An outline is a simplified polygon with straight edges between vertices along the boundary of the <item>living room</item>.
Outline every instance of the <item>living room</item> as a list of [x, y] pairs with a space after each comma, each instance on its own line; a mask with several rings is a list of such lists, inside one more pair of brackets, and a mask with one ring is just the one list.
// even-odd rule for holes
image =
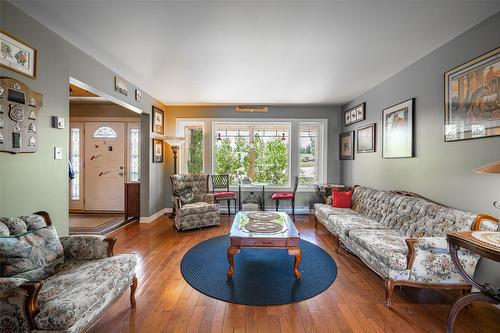
[[[494, 1], [268, 1], [186, 2], [174, 1], [0, 1], [0, 112], [0, 332], [126, 332], [261, 332], [497, 332], [500, 325], [500, 241], [498, 225], [500, 214], [500, 2]], [[110, 190], [111, 181], [119, 191], [119, 209], [85, 203], [83, 195], [96, 188]], [[96, 215], [117, 214], [122, 222], [113, 229], [72, 229], [70, 211], [96, 226]], [[92, 98], [100, 96], [100, 104], [80, 101], [77, 112], [71, 90], [83, 89]], [[98, 107], [104, 99], [109, 110], [95, 127]], [[107, 158], [122, 152], [114, 167]], [[95, 191], [96, 204], [103, 193]]]

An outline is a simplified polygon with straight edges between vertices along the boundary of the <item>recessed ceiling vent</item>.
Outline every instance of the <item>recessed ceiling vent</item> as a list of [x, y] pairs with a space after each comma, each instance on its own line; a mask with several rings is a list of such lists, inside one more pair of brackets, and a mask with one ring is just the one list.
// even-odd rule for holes
[[236, 106], [235, 111], [238, 112], [261, 113], [265, 113], [268, 112], [268, 107], [266, 106], [253, 106], [247, 105], [249, 106]]

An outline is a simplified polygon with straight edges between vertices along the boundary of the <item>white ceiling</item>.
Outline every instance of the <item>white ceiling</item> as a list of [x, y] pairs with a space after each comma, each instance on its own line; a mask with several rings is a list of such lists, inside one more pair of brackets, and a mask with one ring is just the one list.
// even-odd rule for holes
[[243, 1], [220, 2], [112, 1], [14, 1], [17, 6], [134, 84], [166, 104], [332, 104], [343, 103], [359, 95], [491, 15], [500, 10], [500, 2], [460, 1], [429, 2], [415, 1], [388, 2], [366, 1], [323, 2]]

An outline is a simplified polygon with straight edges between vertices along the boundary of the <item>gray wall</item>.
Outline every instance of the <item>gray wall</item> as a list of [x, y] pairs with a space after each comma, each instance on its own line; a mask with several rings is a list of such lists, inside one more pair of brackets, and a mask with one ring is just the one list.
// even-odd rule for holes
[[[146, 204], [151, 191], [156, 195], [165, 181], [164, 164], [151, 164], [151, 157], [150, 131], [151, 127], [149, 114], [153, 103], [163, 109], [165, 107], [144, 92], [142, 103], [134, 101], [134, 86], [129, 83], [129, 97], [115, 93], [113, 85], [115, 73], [101, 64], [6, 1], [0, 1], [0, 28], [26, 42], [38, 49], [38, 74], [35, 80], [0, 67], [0, 75], [14, 78], [25, 83], [33, 89], [43, 94], [43, 104], [39, 118], [39, 147], [37, 153], [12, 155], [0, 152], [0, 216], [15, 216], [27, 214], [40, 210], [46, 210], [51, 214], [57, 231], [61, 234], [68, 234], [68, 192], [67, 149], [69, 141], [68, 130], [53, 129], [50, 125], [51, 116], [59, 116], [69, 120], [69, 105], [68, 90], [69, 78], [72, 77], [93, 87], [99, 91], [143, 110], [146, 114], [142, 116], [144, 129], [143, 134], [142, 191], [141, 203]], [[152, 207], [143, 205], [141, 215], [148, 216], [164, 207], [159, 204]], [[64, 155], [62, 160], [53, 160], [53, 150], [55, 146], [63, 147]], [[151, 182], [150, 173], [157, 177]]]
[[[500, 46], [500, 12], [452, 40], [395, 75], [342, 107], [345, 110], [362, 102], [366, 102], [367, 117], [365, 121], [343, 128], [342, 131], [350, 131], [369, 123], [377, 122], [377, 151], [373, 153], [356, 154], [354, 161], [341, 161], [341, 181], [350, 185], [359, 184], [381, 189], [396, 189], [412, 191], [446, 205], [468, 211], [487, 213], [498, 217], [500, 212], [491, 206], [494, 200], [500, 200], [500, 175], [481, 175], [471, 172], [474, 168], [500, 159], [500, 137], [495, 137], [445, 143], [443, 139], [443, 120], [444, 86], [443, 75], [446, 71], [495, 48]], [[415, 158], [401, 159], [381, 159], [381, 132], [382, 109], [411, 98], [415, 98]], [[387, 52], [398, 52], [394, 49]]]
[[[255, 118], [278, 119], [328, 119], [328, 159], [327, 163], [328, 167], [328, 182], [340, 182], [340, 164], [338, 158], [338, 139], [340, 123], [340, 106], [269, 106], [269, 113], [236, 113], [233, 106], [168, 106], [166, 115], [167, 125], [167, 132], [170, 136], [175, 134], [175, 129], [176, 119], [181, 118], [231, 118], [235, 119], [240, 118], [250, 119]], [[319, 199], [315, 193], [307, 192], [297, 194], [297, 206], [307, 206], [314, 201], [318, 202]], [[173, 170], [172, 153], [170, 147], [166, 145], [167, 171], [168, 175], [172, 174]], [[170, 182], [166, 182], [165, 192], [168, 198], [171, 196]], [[274, 205], [270, 199], [271, 191], [267, 196], [266, 206]]]

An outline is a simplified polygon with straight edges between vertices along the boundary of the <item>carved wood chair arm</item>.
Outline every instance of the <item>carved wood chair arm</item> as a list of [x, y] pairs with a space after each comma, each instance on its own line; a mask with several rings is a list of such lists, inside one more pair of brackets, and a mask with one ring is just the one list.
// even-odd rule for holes
[[0, 278], [0, 308], [5, 309], [9, 309], [8, 305], [10, 299], [15, 303], [22, 305], [25, 308], [22, 310], [18, 309], [15, 314], [8, 311], [7, 314], [20, 316], [24, 319], [31, 330], [36, 330], [36, 325], [34, 319], [39, 312], [38, 301], [38, 294], [43, 284], [43, 280], [39, 281], [29, 281], [25, 279], [17, 278]]
[[28, 321], [32, 330], [37, 329], [35, 321], [35, 316], [39, 313], [38, 296], [39, 293], [43, 284], [43, 280], [36, 282], [25, 282], [19, 287], [27, 291], [27, 296], [24, 301], [25, 311]]
[[479, 214], [476, 218], [475, 222], [472, 224], [471, 229], [473, 231], [480, 231], [482, 228], [482, 223], [485, 221], [489, 221], [498, 225], [500, 223], [498, 219], [492, 216], [485, 214]]
[[411, 270], [413, 266], [416, 254], [416, 251], [415, 246], [418, 242], [420, 240], [412, 238], [405, 239], [405, 241], [408, 250], [407, 255], [407, 265], [406, 269]]

